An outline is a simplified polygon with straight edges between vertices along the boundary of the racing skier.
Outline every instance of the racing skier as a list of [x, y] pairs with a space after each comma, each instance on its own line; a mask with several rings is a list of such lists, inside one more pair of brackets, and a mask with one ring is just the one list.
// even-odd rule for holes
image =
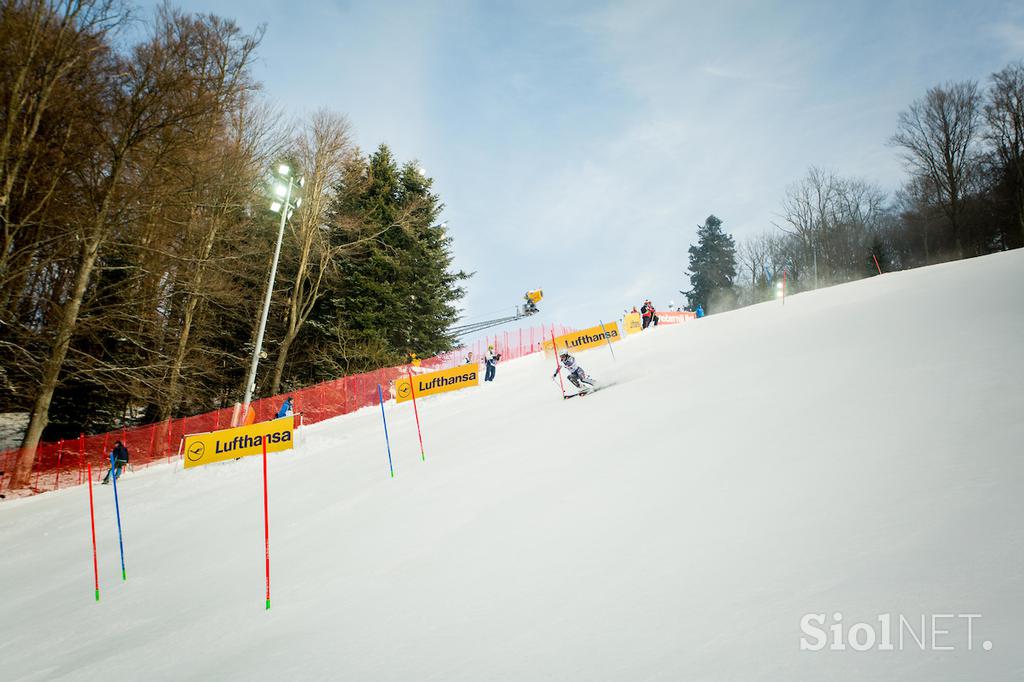
[[[568, 380], [582, 392], [590, 390], [595, 386], [594, 381], [588, 377], [582, 367], [577, 363], [575, 358], [569, 354], [567, 350], [563, 350], [560, 354], [560, 359], [562, 366], [566, 368]], [[558, 370], [552, 375], [552, 379], [558, 374]]]

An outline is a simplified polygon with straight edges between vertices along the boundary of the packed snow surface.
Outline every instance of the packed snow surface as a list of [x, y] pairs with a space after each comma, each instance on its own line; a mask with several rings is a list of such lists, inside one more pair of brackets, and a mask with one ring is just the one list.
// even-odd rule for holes
[[[612, 386], [583, 399], [562, 401], [551, 360], [536, 356], [499, 365], [495, 383], [420, 401], [427, 461], [421, 462], [411, 404], [386, 405], [396, 474], [390, 479], [378, 407], [305, 428], [297, 451], [272, 455], [269, 468], [273, 609], [265, 611], [261, 458], [188, 469], [167, 465], [125, 475], [119, 485], [128, 578], [121, 581], [112, 487], [95, 486], [102, 601], [95, 603], [86, 486], [0, 504], [0, 679], [11, 680], [92, 679], [380, 680], [1022, 679], [1024, 668], [1024, 250], [878, 277], [644, 333], [615, 345], [578, 354], [584, 368]], [[977, 614], [970, 651], [958, 620], [939, 621], [938, 643], [955, 649], [922, 651], [909, 637], [903, 651], [800, 651], [802, 616], [837, 612], [846, 626], [898, 614], [917, 624], [935, 614]]]

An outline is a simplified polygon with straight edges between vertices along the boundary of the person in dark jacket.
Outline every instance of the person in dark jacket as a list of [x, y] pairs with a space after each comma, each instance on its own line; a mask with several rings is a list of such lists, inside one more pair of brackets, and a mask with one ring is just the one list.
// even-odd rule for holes
[[646, 300], [641, 309], [643, 329], [648, 328], [652, 323], [656, 326], [658, 323], [658, 319], [655, 313], [655, 308], [650, 300]]
[[112, 472], [115, 480], [119, 477], [124, 467], [129, 462], [129, 454], [127, 448], [119, 439], [111, 452], [111, 457], [112, 465], [102, 481], [102, 484], [108, 484]]

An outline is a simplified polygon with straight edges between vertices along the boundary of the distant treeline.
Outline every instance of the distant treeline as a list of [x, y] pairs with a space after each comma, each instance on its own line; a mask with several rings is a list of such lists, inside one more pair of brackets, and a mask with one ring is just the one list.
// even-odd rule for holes
[[245, 35], [233, 22], [210, 15], [191, 15], [162, 5], [145, 23], [145, 37], [127, 46], [128, 7], [117, 0], [3, 0], [0, 18], [0, 341], [0, 411], [32, 411], [25, 446], [32, 449], [49, 423], [48, 436], [100, 430], [129, 421], [154, 421], [229, 404], [242, 396], [280, 217], [271, 211], [273, 169], [286, 162], [305, 181], [298, 191], [302, 201], [287, 224], [256, 392], [268, 394], [343, 374], [395, 364], [412, 352], [426, 357], [453, 347], [446, 330], [455, 318], [465, 273], [451, 271], [450, 238], [437, 220], [443, 206], [419, 164], [398, 162], [384, 145], [369, 156], [353, 146], [346, 117], [326, 110], [294, 123], [261, 98], [250, 70], [262, 35]]
[[973, 81], [947, 83], [932, 88], [899, 115], [890, 144], [902, 158], [909, 174], [905, 185], [892, 195], [868, 180], [846, 177], [815, 167], [787, 190], [778, 222], [771, 228], [736, 245], [728, 234], [717, 235], [714, 216], [702, 227], [700, 242], [691, 249], [691, 305], [702, 302], [709, 313], [772, 298], [774, 285], [784, 269], [791, 292], [877, 275], [876, 260], [883, 271], [911, 268], [1024, 246], [1024, 61], [1018, 61], [991, 75], [983, 86]]

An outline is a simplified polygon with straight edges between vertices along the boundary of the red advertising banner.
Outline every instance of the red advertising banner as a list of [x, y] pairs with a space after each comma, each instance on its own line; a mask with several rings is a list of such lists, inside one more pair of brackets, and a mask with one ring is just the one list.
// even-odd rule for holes
[[659, 319], [658, 325], [677, 324], [697, 318], [695, 312], [685, 311], [658, 311], [655, 313]]

